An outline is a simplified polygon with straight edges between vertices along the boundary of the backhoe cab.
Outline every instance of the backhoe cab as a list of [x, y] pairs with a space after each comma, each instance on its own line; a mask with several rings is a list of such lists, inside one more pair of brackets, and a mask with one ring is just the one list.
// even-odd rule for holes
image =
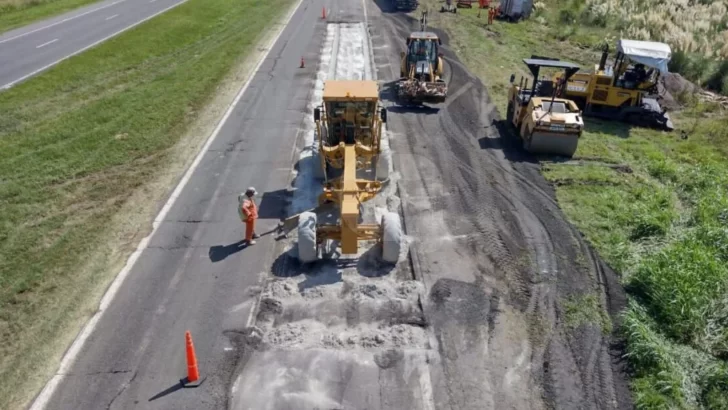
[[[613, 65], [607, 65], [609, 46], [605, 47], [600, 61], [593, 73], [579, 73], [568, 79], [566, 95], [577, 103], [584, 111], [584, 115], [620, 121], [639, 126], [670, 131], [674, 129], [671, 119], [658, 102], [657, 84], [661, 75], [668, 72], [668, 63], [671, 57], [671, 50], [668, 44], [653, 42], [629, 40], [619, 40], [617, 47], [617, 52]], [[557, 81], [562, 77], [556, 76], [553, 81]]]
[[[537, 58], [523, 59], [533, 76], [533, 83], [529, 89], [528, 80], [521, 77], [519, 84], [515, 84], [515, 74], [511, 75], [506, 121], [516, 129], [526, 151], [536, 154], [552, 154], [572, 157], [577, 148], [578, 141], [582, 134], [584, 125], [580, 110], [572, 100], [561, 98], [567, 80], [577, 72], [580, 67], [572, 63], [551, 59]], [[563, 76], [566, 80], [555, 82], [546, 77], [539, 78], [541, 68], [557, 68], [563, 71]]]

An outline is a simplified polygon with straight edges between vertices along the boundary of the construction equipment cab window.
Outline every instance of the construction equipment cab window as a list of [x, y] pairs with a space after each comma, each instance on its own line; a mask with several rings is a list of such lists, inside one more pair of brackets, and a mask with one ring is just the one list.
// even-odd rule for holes
[[329, 112], [331, 125], [331, 136], [339, 141], [343, 141], [346, 144], [354, 144], [357, 134], [365, 143], [370, 143], [373, 114], [376, 110], [376, 102], [358, 101], [336, 101], [328, 103], [327, 111]]
[[436, 42], [426, 39], [415, 39], [410, 42], [409, 51], [410, 58], [412, 63], [425, 59], [435, 66], [437, 64], [436, 57], [437, 59], [438, 53]]

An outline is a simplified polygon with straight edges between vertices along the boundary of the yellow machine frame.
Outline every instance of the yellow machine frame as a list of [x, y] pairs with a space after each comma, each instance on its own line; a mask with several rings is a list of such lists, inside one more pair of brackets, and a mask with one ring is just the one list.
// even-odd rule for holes
[[[379, 93], [377, 81], [326, 81], [324, 85], [323, 102], [322, 107], [315, 109], [314, 116], [317, 128], [319, 152], [325, 180], [323, 193], [319, 197], [319, 204], [334, 203], [340, 207], [340, 223], [336, 225], [316, 225], [316, 238], [319, 243], [327, 239], [340, 241], [343, 254], [354, 254], [358, 252], [358, 241], [379, 239], [381, 237], [380, 226], [373, 224], [359, 224], [359, 204], [375, 197], [383, 184], [376, 180], [376, 171], [374, 180], [361, 179], [357, 178], [357, 170], [371, 167], [373, 160], [381, 151], [382, 123], [386, 121], [386, 110], [381, 108], [381, 118], [377, 115], [379, 111]], [[340, 111], [335, 103], [368, 103], [368, 109], [364, 112], [353, 107], [347, 107]], [[326, 170], [328, 164], [334, 168], [343, 169], [342, 175], [329, 180]], [[340, 135], [330, 135], [338, 128]], [[324, 132], [322, 124], [326, 124], [328, 132]], [[339, 137], [338, 144], [330, 144]]]
[[[533, 82], [530, 88], [527, 80], [522, 76], [519, 83], [515, 83], [515, 74], [511, 74], [506, 117], [506, 122], [515, 128], [526, 150], [533, 153], [556, 154], [571, 157], [576, 149], [584, 127], [580, 109], [574, 101], [564, 98], [557, 98], [562, 92], [565, 82], [564, 78], [551, 82], [539, 77], [541, 67], [562, 69], [567, 80], [579, 70], [579, 66], [572, 63], [552, 59], [532, 58], [523, 60], [533, 75]], [[563, 103], [569, 113], [558, 114], [550, 110], [557, 103]], [[545, 109], [547, 103], [549, 108]]]
[[[609, 48], [605, 47], [599, 64], [595, 64], [593, 73], [578, 73], [569, 78], [565, 92], [566, 97], [574, 100], [587, 116], [618, 120], [648, 126], [672, 130], [672, 122], [656, 100], [646, 97], [650, 92], [655, 93], [660, 72], [652, 68], [644, 80], [628, 86], [618, 80], [629, 71], [628, 56], [618, 52], [613, 66], [607, 66]], [[557, 82], [563, 79], [563, 73], [559, 73], [554, 76], [553, 81]]]

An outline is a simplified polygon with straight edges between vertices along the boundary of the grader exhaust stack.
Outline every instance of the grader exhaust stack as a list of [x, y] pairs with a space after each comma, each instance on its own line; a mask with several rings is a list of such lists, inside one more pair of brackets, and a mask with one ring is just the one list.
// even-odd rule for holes
[[[332, 223], [321, 223], [316, 212], [304, 212], [298, 216], [298, 246], [299, 260], [305, 263], [317, 260], [319, 247], [326, 240], [339, 241], [342, 254], [358, 254], [358, 241], [377, 240], [382, 246], [382, 259], [393, 264], [398, 260], [402, 239], [401, 222], [397, 213], [386, 213], [379, 224], [360, 224], [360, 204], [374, 198], [382, 187], [382, 182], [378, 180], [377, 175], [387, 177], [388, 165], [381, 148], [382, 125], [386, 120], [386, 110], [379, 107], [379, 89], [376, 81], [328, 81], [324, 83], [323, 104], [314, 111], [318, 148], [317, 161], [319, 177], [323, 179], [324, 189], [318, 200], [320, 206], [327, 204], [336, 206], [339, 210], [337, 220]], [[367, 173], [368, 178], [359, 178], [358, 172]]]

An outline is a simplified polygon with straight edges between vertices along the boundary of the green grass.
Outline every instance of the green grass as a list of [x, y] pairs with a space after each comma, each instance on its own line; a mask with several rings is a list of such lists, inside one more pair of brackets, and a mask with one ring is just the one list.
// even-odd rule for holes
[[66, 12], [97, 1], [99, 0], [0, 0], [0, 33], [46, 18]]
[[[134, 214], [122, 218], [120, 224], [131, 225], [129, 238], [115, 238], [132, 246], [150, 222], [137, 217], [151, 213], [168, 186], [146, 196], [154, 198], [146, 203], [133, 203], [136, 193], [149, 191], [148, 185], [177, 160], [178, 141], [218, 91], [218, 86], [262, 38], [272, 20], [284, 14], [292, 0], [274, 0], [263, 3], [248, 0], [193, 0], [85, 53], [64, 62], [43, 74], [0, 94], [0, 224], [0, 347], [0, 409], [19, 408], [34, 394], [57, 365], [60, 353], [78, 330], [78, 326], [94, 312], [96, 300], [116, 272], [106, 262], [89, 269], [90, 257], [118, 234], [111, 228], [119, 210], [136, 207]], [[128, 255], [129, 248], [108, 250]]]
[[[684, 98], [690, 107], [672, 115], [677, 128], [688, 133], [688, 139], [682, 140], [679, 132], [665, 133], [605, 121], [589, 120], [573, 161], [562, 163], [542, 162], [542, 173], [555, 185], [557, 198], [567, 217], [580, 229], [608, 263], [621, 274], [630, 299], [621, 329], [615, 329], [626, 336], [628, 357], [633, 371], [632, 388], [637, 407], [643, 409], [728, 409], [728, 219], [728, 115], [715, 105], [700, 104], [691, 98]], [[509, 74], [528, 75], [522, 59], [535, 54], [572, 61], [589, 71], [598, 61], [601, 47], [606, 40], [614, 50], [616, 21], [595, 22], [579, 11], [585, 2], [576, 0], [570, 12], [564, 1], [552, 3], [528, 20], [515, 24], [497, 22], [492, 26], [486, 26], [487, 18], [477, 18], [477, 10], [460, 9], [457, 14], [431, 13], [430, 24], [448, 31], [450, 43], [466, 66], [485, 83], [500, 112], [505, 113]], [[585, 323], [606, 324], [596, 296], [586, 294], [563, 302], [566, 324], [573, 328]], [[707, 68], [691, 63], [707, 79], [711, 75]], [[438, 9], [440, 5], [429, 0], [430, 11]]]
[[585, 324], [597, 324], [605, 334], [610, 334], [613, 329], [611, 320], [601, 306], [598, 295], [594, 294], [586, 294], [568, 300], [564, 303], [566, 324], [571, 328], [575, 329]]

